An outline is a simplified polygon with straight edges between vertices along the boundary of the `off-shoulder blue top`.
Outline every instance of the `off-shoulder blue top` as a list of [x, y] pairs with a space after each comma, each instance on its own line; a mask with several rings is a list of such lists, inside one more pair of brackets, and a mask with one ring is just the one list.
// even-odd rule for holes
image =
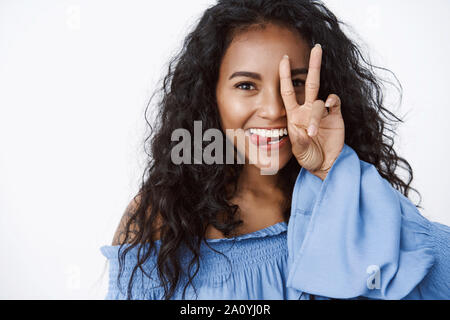
[[[450, 227], [425, 219], [411, 202], [381, 177], [374, 166], [359, 159], [354, 150], [345, 144], [324, 182], [302, 168], [296, 181], [293, 193], [289, 223], [282, 222], [258, 231], [228, 239], [207, 239], [209, 246], [202, 242], [199, 270], [192, 285], [188, 286], [183, 297], [185, 280], [181, 281], [172, 299], [274, 299], [330, 299], [450, 299]], [[128, 282], [136, 260], [136, 247], [126, 256], [124, 273], [117, 284], [119, 246], [104, 246], [99, 249], [109, 261], [109, 286], [106, 299], [126, 299]], [[149, 277], [138, 269], [133, 279], [132, 299], [162, 299], [164, 291], [159, 283], [155, 267], [156, 255], [152, 254], [143, 267]], [[188, 265], [191, 256], [185, 255], [182, 259], [184, 267]], [[211, 248], [220, 251], [223, 255], [215, 252]], [[156, 241], [158, 249], [161, 241]]]

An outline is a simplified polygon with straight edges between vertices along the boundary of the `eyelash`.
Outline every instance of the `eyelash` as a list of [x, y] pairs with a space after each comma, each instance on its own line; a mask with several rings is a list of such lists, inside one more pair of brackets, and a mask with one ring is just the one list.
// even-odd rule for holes
[[[250, 82], [244, 82], [240, 83], [234, 86], [239, 89], [239, 88], [244, 85], [249, 85], [254, 87], [254, 84]], [[300, 82], [301, 85], [304, 85], [305, 83], [306, 82], [300, 79], [295, 79], [291, 81], [293, 81], [293, 82], [297, 81]], [[246, 89], [245, 89], [241, 89], [245, 91], [250, 91]], [[295, 88], [295, 83], [294, 86]]]

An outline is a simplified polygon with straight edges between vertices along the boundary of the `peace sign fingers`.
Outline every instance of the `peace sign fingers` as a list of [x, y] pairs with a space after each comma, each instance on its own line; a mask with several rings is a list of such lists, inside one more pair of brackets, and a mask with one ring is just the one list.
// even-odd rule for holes
[[321, 44], [317, 44], [311, 51], [309, 63], [309, 67], [307, 76], [305, 84], [305, 103], [311, 106], [317, 99], [318, 94], [320, 86], [320, 77], [322, 54], [322, 49], [320, 45]]
[[286, 54], [281, 61], [279, 66], [280, 82], [280, 89], [283, 101], [287, 112], [291, 112], [292, 111], [299, 106], [296, 97], [296, 93], [292, 83], [291, 74], [291, 70], [289, 58]]
[[304, 104], [298, 105], [295, 88], [292, 82], [289, 57], [285, 56], [281, 61], [279, 66], [281, 95], [283, 100], [286, 111], [288, 133], [292, 148], [292, 153], [295, 157], [301, 166], [324, 181], [332, 165], [339, 155], [344, 145], [345, 137], [345, 127], [341, 111], [341, 102], [339, 97], [335, 94], [330, 94], [325, 102], [318, 99], [320, 84], [322, 57], [322, 48], [319, 44], [311, 49], [310, 54], [308, 71], [305, 83], [305, 99]]

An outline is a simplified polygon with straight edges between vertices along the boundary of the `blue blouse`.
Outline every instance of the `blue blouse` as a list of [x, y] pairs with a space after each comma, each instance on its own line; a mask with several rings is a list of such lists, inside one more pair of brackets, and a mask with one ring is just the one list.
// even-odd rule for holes
[[[202, 242], [199, 270], [193, 281], [194, 286], [189, 286], [183, 296], [185, 276], [177, 288], [173, 299], [235, 299], [250, 300], [309, 299], [313, 296], [317, 299], [450, 299], [450, 227], [426, 219], [410, 201], [381, 177], [373, 165], [359, 159], [354, 150], [345, 144], [340, 154], [324, 181], [302, 168], [294, 187], [289, 223], [282, 222], [258, 231], [228, 239], [207, 239], [208, 246]], [[136, 263], [137, 247], [128, 253], [125, 260], [125, 270], [117, 284], [119, 246], [104, 246], [99, 249], [109, 261], [109, 287], [105, 299], [126, 299], [128, 281]], [[143, 267], [151, 279], [138, 269], [133, 279], [132, 299], [162, 299], [164, 290], [159, 284], [155, 266], [156, 255], [152, 254]], [[182, 257], [185, 267], [190, 260], [189, 255]], [[214, 252], [211, 248], [220, 251], [223, 255]], [[157, 248], [161, 245], [158, 239]]]

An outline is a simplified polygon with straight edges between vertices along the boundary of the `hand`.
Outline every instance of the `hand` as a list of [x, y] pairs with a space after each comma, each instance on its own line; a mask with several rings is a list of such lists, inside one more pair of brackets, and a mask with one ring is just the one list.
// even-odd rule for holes
[[308, 72], [305, 84], [305, 101], [303, 105], [297, 104], [296, 93], [292, 85], [290, 62], [287, 56], [282, 59], [279, 66], [281, 95], [286, 109], [288, 134], [292, 145], [292, 151], [299, 164], [313, 174], [324, 180], [330, 169], [342, 150], [344, 145], [345, 133], [345, 127], [341, 112], [341, 102], [339, 97], [335, 93], [328, 96], [326, 105], [323, 100], [316, 100], [317, 98], [320, 86], [320, 75], [322, 55], [322, 48], [317, 44], [311, 51]]

